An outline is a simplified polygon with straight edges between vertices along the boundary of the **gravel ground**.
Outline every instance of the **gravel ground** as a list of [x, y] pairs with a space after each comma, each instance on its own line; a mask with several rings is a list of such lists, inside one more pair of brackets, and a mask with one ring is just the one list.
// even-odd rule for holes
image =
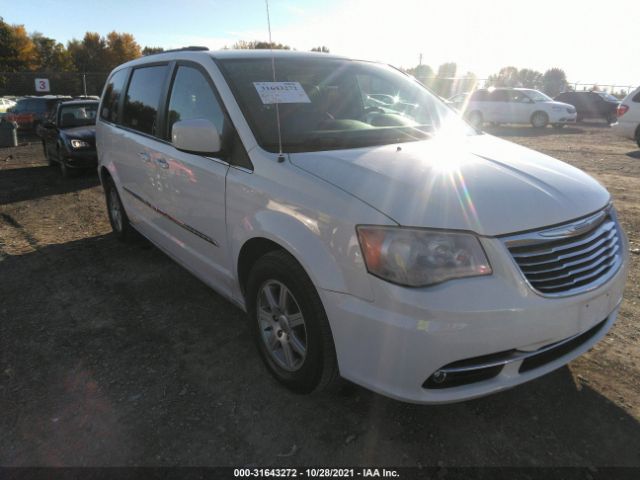
[[[640, 466], [640, 308], [640, 255], [632, 254], [631, 272], [618, 322], [606, 338], [587, 354], [552, 374], [498, 395], [449, 406], [415, 406], [390, 400], [350, 384], [331, 394], [300, 396], [285, 391], [267, 374], [255, 350], [245, 315], [142, 239], [127, 246], [116, 241], [110, 233], [101, 187], [93, 173], [66, 180], [45, 164], [40, 145], [35, 143], [0, 152], [0, 465], [146, 465], [225, 465], [244, 466], [329, 465], [462, 466], [469, 465], [566, 466]], [[640, 152], [632, 142], [615, 138], [607, 127], [581, 125], [562, 130], [496, 127], [492, 133], [567, 161], [596, 176], [612, 193], [633, 250], [640, 250]]]

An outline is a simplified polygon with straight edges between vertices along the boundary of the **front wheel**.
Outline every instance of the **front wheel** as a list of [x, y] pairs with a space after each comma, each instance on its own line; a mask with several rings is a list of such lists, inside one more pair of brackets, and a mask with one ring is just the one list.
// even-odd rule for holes
[[303, 394], [325, 389], [336, 384], [339, 378], [334, 343], [328, 320], [318, 293], [305, 271], [293, 257], [284, 251], [279, 250], [268, 253], [259, 259], [251, 270], [247, 286], [248, 312], [254, 325], [255, 337], [260, 355], [271, 374], [280, 382], [292, 390]]
[[549, 118], [547, 114], [544, 112], [536, 112], [532, 115], [531, 119], [531, 123], [534, 128], [543, 128], [547, 126], [549, 122]]
[[128, 241], [132, 238], [133, 232], [132, 228], [116, 187], [112, 179], [108, 176], [106, 176], [104, 184], [108, 217], [114, 233], [120, 241]]

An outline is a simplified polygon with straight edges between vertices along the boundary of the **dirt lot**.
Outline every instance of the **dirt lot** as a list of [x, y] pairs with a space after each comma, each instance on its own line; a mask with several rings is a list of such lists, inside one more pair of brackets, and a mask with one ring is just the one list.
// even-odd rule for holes
[[[632, 254], [631, 273], [619, 319], [609, 335], [589, 353], [553, 374], [501, 394], [460, 404], [432, 407], [402, 404], [351, 386], [331, 395], [299, 396], [285, 391], [267, 375], [255, 351], [245, 316], [144, 240], [125, 246], [111, 236], [98, 179], [91, 174], [63, 181], [57, 169], [47, 167], [38, 144], [0, 151], [0, 465], [363, 465], [520, 465], [640, 466], [640, 255]], [[632, 142], [615, 138], [607, 127], [575, 126], [562, 131], [504, 127], [492, 132], [559, 158], [592, 173], [611, 191], [634, 250], [640, 248], [640, 152]]]

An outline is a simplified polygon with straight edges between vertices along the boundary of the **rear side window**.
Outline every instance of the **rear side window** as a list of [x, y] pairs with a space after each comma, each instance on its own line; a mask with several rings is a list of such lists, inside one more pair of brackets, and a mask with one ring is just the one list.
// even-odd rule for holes
[[509, 95], [508, 91], [504, 90], [496, 90], [492, 92], [491, 92], [489, 96], [489, 101], [502, 102], [508, 102], [509, 100]]
[[633, 96], [632, 101], [638, 103], [640, 103], [640, 90], [638, 90], [638, 92]]
[[119, 100], [121, 96], [126, 78], [127, 70], [121, 70], [112, 75], [105, 89], [100, 116], [104, 120], [112, 122], [117, 122], [118, 118], [118, 108]]
[[476, 90], [471, 96], [470, 101], [487, 101], [488, 94], [488, 90]]
[[165, 82], [168, 69], [167, 65], [138, 68], [133, 71], [125, 99], [123, 114], [123, 125], [144, 133], [156, 136], [160, 133], [157, 131], [158, 109], [160, 98]]
[[180, 66], [177, 71], [173, 84], [169, 104], [169, 113], [167, 119], [167, 135], [170, 139], [173, 124], [177, 121], [202, 118], [210, 120], [216, 127], [222, 136], [224, 129], [224, 113], [208, 81], [200, 71], [192, 67]]

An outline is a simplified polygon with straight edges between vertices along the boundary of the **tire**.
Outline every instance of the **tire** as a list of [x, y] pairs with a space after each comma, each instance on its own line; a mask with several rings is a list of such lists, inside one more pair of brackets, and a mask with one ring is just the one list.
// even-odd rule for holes
[[50, 167], [54, 166], [57, 162], [54, 161], [49, 154], [47, 148], [46, 149], [46, 144], [47, 143], [43, 142], [43, 150], [45, 158], [49, 167]]
[[[246, 288], [248, 312], [254, 329], [255, 339], [261, 358], [272, 375], [281, 383], [293, 391], [303, 393], [325, 390], [338, 384], [339, 376], [333, 338], [326, 314], [316, 289], [301, 265], [289, 254], [281, 249], [266, 254], [257, 261], [250, 272]], [[283, 286], [286, 290], [284, 298], [282, 292]]]
[[549, 121], [549, 117], [548, 116], [545, 112], [539, 111], [538, 112], [534, 112], [531, 117], [531, 123], [534, 128], [544, 128], [548, 125]]
[[482, 129], [484, 122], [483, 116], [481, 112], [477, 111], [471, 111], [467, 117], [469, 123], [475, 128], [479, 130]]
[[553, 124], [553, 128], [560, 130], [561, 129], [565, 127], [567, 125], [565, 124]]
[[68, 179], [74, 177], [76, 172], [68, 167], [66, 163], [64, 158], [61, 158], [59, 162], [61, 174], [63, 178]]
[[611, 115], [609, 115], [606, 119], [607, 124], [610, 125], [617, 122], [617, 115], [613, 114]]
[[110, 176], [106, 176], [104, 183], [104, 187], [107, 207], [107, 211], [109, 219], [113, 232], [120, 241], [127, 242], [133, 238], [134, 233], [116, 187]]

